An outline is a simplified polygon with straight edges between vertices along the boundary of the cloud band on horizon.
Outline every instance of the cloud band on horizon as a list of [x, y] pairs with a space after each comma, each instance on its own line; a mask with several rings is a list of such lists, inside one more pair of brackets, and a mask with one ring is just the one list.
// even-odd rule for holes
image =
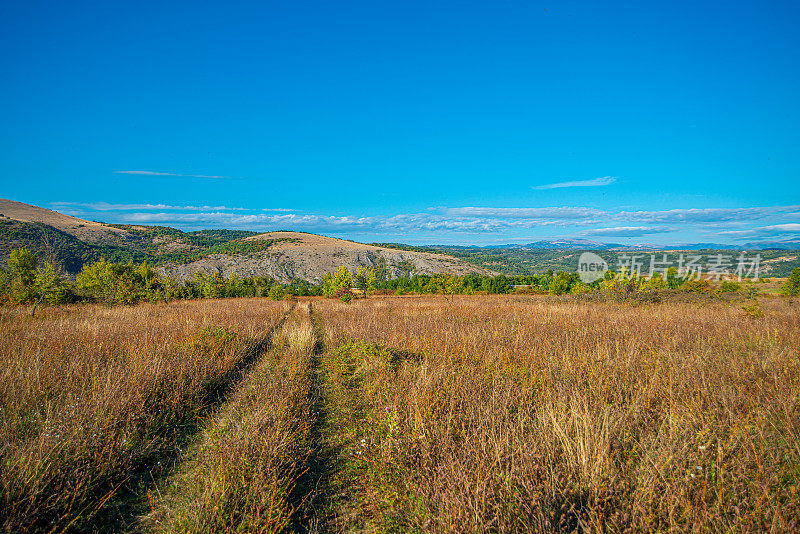
[[[52, 202], [52, 206], [70, 215], [93, 220], [100, 211], [114, 223], [169, 225], [185, 229], [220, 228], [271, 231], [279, 229], [292, 229], [318, 233], [349, 234], [370, 237], [397, 235], [410, 239], [447, 234], [475, 236], [462, 241], [538, 239], [556, 237], [634, 238], [657, 234], [663, 239], [687, 239], [679, 237], [690, 233], [695, 241], [704, 241], [721, 235], [738, 240], [754, 237], [779, 237], [783, 239], [800, 239], [800, 205], [781, 206], [718, 208], [692, 208], [633, 212], [616, 209], [601, 209], [582, 206], [520, 207], [437, 207], [425, 212], [355, 216], [344, 214], [316, 213], [302, 210], [229, 208], [224, 206], [176, 206], [164, 204], [129, 204]], [[264, 213], [282, 211], [286, 213]]]

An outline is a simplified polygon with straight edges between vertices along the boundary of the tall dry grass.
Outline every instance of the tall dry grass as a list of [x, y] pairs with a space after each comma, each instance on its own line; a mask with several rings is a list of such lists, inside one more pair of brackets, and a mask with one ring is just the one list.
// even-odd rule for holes
[[800, 403], [798, 338], [800, 315], [797, 304], [778, 299], [762, 302], [764, 317], [751, 318], [737, 305], [726, 303], [669, 303], [647, 306], [573, 301], [569, 299], [496, 297], [457, 298], [453, 301], [434, 298], [362, 300], [348, 306], [328, 300], [316, 307], [328, 334], [326, 361], [333, 386], [332, 406], [341, 416], [339, 486], [352, 482], [349, 497], [334, 504], [329, 512], [342, 530], [505, 531], [641, 530], [750, 531], [800, 529]]
[[[120, 505], [120, 493], [148, 498], [144, 517], [126, 516], [125, 528], [165, 532], [252, 531], [507, 532], [532, 531], [791, 531], [800, 529], [800, 351], [796, 342], [800, 318], [798, 304], [778, 298], [761, 301], [762, 317], [749, 314], [736, 303], [704, 301], [633, 306], [625, 303], [591, 303], [564, 298], [498, 296], [362, 299], [350, 305], [315, 298], [313, 312], [301, 302], [266, 344], [263, 337], [280, 323], [290, 305], [257, 299], [185, 302], [111, 309], [92, 306], [48, 309], [34, 319], [13, 310], [0, 310], [0, 520], [5, 531], [117, 529], [105, 522]], [[157, 468], [159, 460], [177, 468]]]
[[204, 413], [224, 392], [239, 366], [257, 349], [257, 341], [279, 321], [288, 305], [265, 300], [187, 301], [161, 305], [108, 308], [97, 306], [47, 308], [32, 318], [18, 309], [0, 309], [0, 511], [0, 524], [5, 531], [54, 530], [86, 527], [141, 469], [155, 470], [165, 455], [180, 447]]
[[311, 432], [315, 417], [309, 392], [312, 386], [312, 351], [317, 339], [306, 311], [295, 310], [275, 336], [270, 350], [254, 368], [233, 397], [204, 428], [199, 444], [184, 455], [184, 464], [169, 486], [162, 489], [144, 525], [154, 532], [276, 532], [286, 528], [300, 507], [302, 496], [295, 494], [298, 481], [303, 474], [313, 446]]

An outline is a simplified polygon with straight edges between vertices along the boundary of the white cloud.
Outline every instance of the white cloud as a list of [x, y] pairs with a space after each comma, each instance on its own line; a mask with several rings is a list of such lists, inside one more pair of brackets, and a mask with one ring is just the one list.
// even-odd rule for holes
[[98, 211], [120, 211], [143, 210], [177, 210], [194, 211], [211, 210], [234, 211], [249, 211], [248, 208], [231, 207], [221, 206], [180, 206], [161, 204], [116, 204], [104, 202], [87, 203], [71, 202], [53, 202], [49, 204], [55, 208], [66, 207], [78, 207]]
[[786, 224], [780, 224], [767, 226], [759, 228], [762, 230], [777, 232], [800, 232], [800, 223], [790, 223]]
[[214, 175], [208, 175], [186, 174], [162, 172], [150, 171], [138, 171], [134, 170], [132, 171], [114, 171], [114, 173], [121, 174], [146, 175], [151, 176], [164, 176], [187, 177], [199, 178], [220, 179], [225, 179], [230, 178], [230, 176]]
[[632, 226], [623, 226], [617, 227], [592, 229], [582, 232], [583, 235], [592, 236], [634, 237], [638, 237], [650, 234], [659, 233], [665, 233], [673, 231], [673, 229], [668, 227], [654, 227], [640, 226], [636, 227]]
[[558, 207], [524, 208], [466, 207], [458, 208], [444, 208], [444, 212], [448, 215], [464, 217], [488, 217], [522, 219], [582, 219], [588, 217], [597, 217], [605, 214], [606, 212], [594, 208], [582, 207]]
[[763, 226], [742, 230], [731, 230], [717, 232], [721, 235], [745, 239], [752, 238], [787, 237], [787, 234], [800, 236], [800, 223], [788, 223], [786, 224], [779, 224]]
[[537, 190], [544, 190], [560, 188], [583, 187], [595, 187], [611, 185], [617, 181], [617, 177], [611, 176], [607, 176], [586, 180], [568, 181], [564, 182], [554, 183], [536, 186], [532, 186], [532, 189]]
[[757, 207], [739, 208], [699, 208], [677, 209], [657, 211], [626, 211], [620, 212], [614, 217], [618, 220], [649, 222], [693, 222], [700, 223], [739, 222], [745, 220], [757, 220], [778, 215], [796, 216], [800, 206], [796, 205], [788, 206]]
[[[318, 233], [385, 236], [392, 235], [414, 241], [414, 236], [429, 235], [447, 242], [447, 235], [473, 235], [461, 241], [484, 242], [492, 240], [538, 239], [551, 237], [556, 232], [563, 236], [584, 237], [632, 238], [674, 232], [684, 240], [686, 236], [725, 236], [732, 240], [776, 237], [791, 238], [800, 232], [800, 206], [781, 206], [746, 208], [686, 208], [656, 211], [640, 211], [604, 210], [587, 206], [501, 207], [473, 206], [432, 208], [425, 212], [362, 216], [338, 215], [302, 212], [288, 208], [247, 209], [222, 206], [187, 206], [158, 203], [129, 204], [101, 202], [88, 203], [70, 202], [55, 202], [51, 205], [60, 211], [82, 218], [97, 219], [102, 212], [102, 220], [115, 223], [168, 225], [185, 229], [216, 228], [245, 229], [259, 231], [294, 229]], [[760, 227], [752, 228], [754, 221], [760, 221]]]

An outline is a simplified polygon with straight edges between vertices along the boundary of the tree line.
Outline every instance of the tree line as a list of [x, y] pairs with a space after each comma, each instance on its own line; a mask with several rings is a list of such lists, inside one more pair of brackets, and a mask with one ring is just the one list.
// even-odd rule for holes
[[[277, 300], [299, 296], [320, 295], [349, 302], [356, 296], [366, 297], [369, 292], [400, 295], [409, 294], [501, 294], [517, 292], [545, 293], [559, 295], [602, 291], [614, 296], [648, 296], [667, 289], [695, 292], [736, 292], [742, 288], [741, 283], [722, 281], [712, 288], [708, 280], [699, 280], [679, 276], [673, 267], [662, 277], [659, 273], [651, 277], [624, 276], [608, 271], [603, 279], [585, 285], [576, 273], [549, 271], [541, 274], [488, 276], [476, 274], [456, 275], [447, 273], [410, 275], [410, 269], [403, 271], [407, 276], [389, 278], [384, 264], [374, 268], [360, 267], [353, 273], [342, 265], [336, 272], [326, 274], [318, 285], [298, 279], [287, 285], [267, 277], [229, 277], [201, 272], [183, 283], [159, 274], [146, 262], [117, 263], [104, 258], [84, 266], [73, 281], [66, 279], [52, 261], [42, 261], [30, 250], [22, 248], [11, 251], [5, 269], [0, 269], [0, 302], [7, 304], [63, 304], [78, 301], [93, 301], [111, 304], [127, 304], [148, 300], [154, 302], [182, 299], [247, 297], [267, 297]], [[782, 289], [786, 295], [800, 295], [800, 268], [794, 270]]]
[[128, 304], [141, 301], [157, 302], [179, 299], [247, 297], [268, 297], [277, 300], [297, 296], [321, 294], [322, 288], [301, 280], [294, 281], [290, 284], [284, 284], [267, 277], [225, 278], [219, 274], [200, 272], [182, 284], [171, 278], [162, 276], [147, 262], [135, 263], [131, 261], [118, 263], [103, 258], [92, 263], [86, 263], [73, 281], [66, 278], [52, 262], [40, 262], [36, 254], [25, 248], [13, 250], [8, 257], [6, 269], [0, 269], [0, 302], [6, 304], [63, 304], [79, 301], [93, 301], [111, 304]]

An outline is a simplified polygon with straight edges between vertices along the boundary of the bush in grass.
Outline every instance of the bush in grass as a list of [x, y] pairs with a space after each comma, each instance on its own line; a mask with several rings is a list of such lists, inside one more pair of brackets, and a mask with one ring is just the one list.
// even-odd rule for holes
[[338, 299], [345, 303], [349, 304], [352, 300], [352, 294], [349, 288], [340, 288], [336, 290], [331, 294], [332, 298]]
[[76, 287], [85, 297], [111, 304], [128, 304], [147, 299], [156, 300], [164, 296], [164, 284], [161, 278], [146, 261], [137, 265], [131, 262], [127, 264], [118, 264], [110, 262], [104, 258], [94, 263], [85, 265], [76, 278]]
[[781, 289], [783, 293], [790, 296], [794, 296], [800, 294], [800, 268], [795, 268], [792, 272], [785, 283], [783, 284]]
[[696, 280], [686, 280], [681, 287], [684, 291], [689, 292], [693, 292], [700, 293], [709, 291], [711, 289], [709, 281], [702, 279]]
[[327, 273], [323, 278], [323, 294], [330, 298], [339, 298], [336, 293], [340, 290], [347, 290], [348, 294], [353, 285], [352, 275], [345, 266], [340, 266], [334, 275], [334, 273]]
[[724, 280], [720, 284], [718, 290], [723, 293], [736, 292], [740, 291], [741, 285], [735, 282]]
[[60, 304], [70, 302], [74, 296], [70, 286], [63, 281], [56, 266], [48, 262], [43, 265], [39, 265], [35, 254], [27, 249], [21, 248], [12, 251], [9, 257], [7, 271], [0, 270], [0, 301], [16, 304], [45, 301], [50, 304]]
[[283, 287], [279, 284], [274, 284], [270, 289], [268, 293], [269, 298], [276, 301], [283, 299], [284, 293]]

